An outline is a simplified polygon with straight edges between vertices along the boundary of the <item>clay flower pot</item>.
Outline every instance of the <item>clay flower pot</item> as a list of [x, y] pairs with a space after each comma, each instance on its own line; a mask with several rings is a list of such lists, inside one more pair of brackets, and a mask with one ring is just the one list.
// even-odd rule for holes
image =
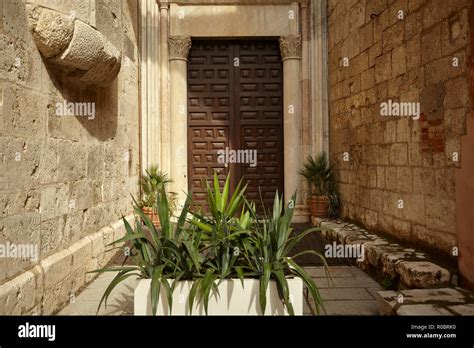
[[161, 228], [161, 226], [158, 213], [153, 210], [153, 208], [149, 207], [142, 207], [142, 210], [145, 215], [146, 216], [148, 217], [156, 228]]
[[321, 218], [325, 218], [329, 217], [329, 200], [327, 196], [322, 196], [312, 195], [310, 199], [310, 211], [312, 216], [315, 217]]

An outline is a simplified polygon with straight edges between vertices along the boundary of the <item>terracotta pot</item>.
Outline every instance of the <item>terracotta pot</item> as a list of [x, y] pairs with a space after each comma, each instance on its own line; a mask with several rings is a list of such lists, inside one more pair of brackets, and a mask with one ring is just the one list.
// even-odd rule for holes
[[321, 218], [325, 218], [329, 217], [329, 201], [327, 196], [322, 196], [312, 195], [310, 199], [310, 211], [312, 216], [315, 217]]
[[148, 207], [142, 207], [142, 210], [145, 215], [150, 219], [156, 228], [161, 228], [161, 226], [158, 213], [153, 210], [152, 208]]

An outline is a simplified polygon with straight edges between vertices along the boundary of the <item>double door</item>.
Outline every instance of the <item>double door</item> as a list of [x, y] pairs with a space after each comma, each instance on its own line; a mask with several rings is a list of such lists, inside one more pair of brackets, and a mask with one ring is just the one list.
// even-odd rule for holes
[[248, 185], [246, 197], [256, 202], [259, 211], [261, 211], [260, 191], [265, 205], [271, 208], [276, 191], [283, 193], [283, 75], [281, 57], [277, 40], [193, 40], [188, 61], [188, 174], [189, 189], [198, 204], [206, 206], [206, 191], [205, 180], [211, 181], [216, 170], [222, 185], [227, 174], [231, 173], [231, 184], [232, 192], [242, 176]]

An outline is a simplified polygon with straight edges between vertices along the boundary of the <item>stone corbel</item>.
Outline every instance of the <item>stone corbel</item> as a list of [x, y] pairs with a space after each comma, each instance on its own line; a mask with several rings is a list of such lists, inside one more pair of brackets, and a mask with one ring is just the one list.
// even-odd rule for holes
[[54, 66], [59, 68], [67, 77], [86, 85], [108, 85], [116, 78], [121, 66], [121, 53], [98, 31], [89, 25], [71, 16], [49, 9], [38, 6], [32, 10], [30, 17], [30, 29], [38, 49], [44, 58]]

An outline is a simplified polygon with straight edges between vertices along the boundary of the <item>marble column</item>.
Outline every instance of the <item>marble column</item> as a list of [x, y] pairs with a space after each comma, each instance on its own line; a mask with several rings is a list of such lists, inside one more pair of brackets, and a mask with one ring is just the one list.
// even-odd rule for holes
[[170, 37], [168, 42], [169, 46], [170, 74], [170, 138], [170, 169], [169, 173], [173, 182], [170, 186], [171, 190], [177, 194], [178, 204], [178, 208], [184, 203], [188, 189], [187, 166], [187, 59], [191, 43], [190, 37]]
[[309, 218], [305, 211], [302, 196], [302, 178], [297, 172], [301, 168], [302, 162], [302, 119], [301, 64], [301, 48], [302, 44], [300, 36], [288, 36], [280, 38], [280, 48], [283, 64], [283, 78], [284, 84], [283, 88], [284, 130], [284, 192], [285, 200], [287, 203], [295, 191], [297, 191], [296, 207], [294, 217], [294, 222], [307, 222]]
[[170, 116], [169, 75], [168, 41], [169, 33], [169, 4], [166, 2], [159, 2], [160, 16], [160, 86], [161, 90], [160, 97], [161, 121], [161, 163], [159, 163], [160, 169], [170, 174]]

